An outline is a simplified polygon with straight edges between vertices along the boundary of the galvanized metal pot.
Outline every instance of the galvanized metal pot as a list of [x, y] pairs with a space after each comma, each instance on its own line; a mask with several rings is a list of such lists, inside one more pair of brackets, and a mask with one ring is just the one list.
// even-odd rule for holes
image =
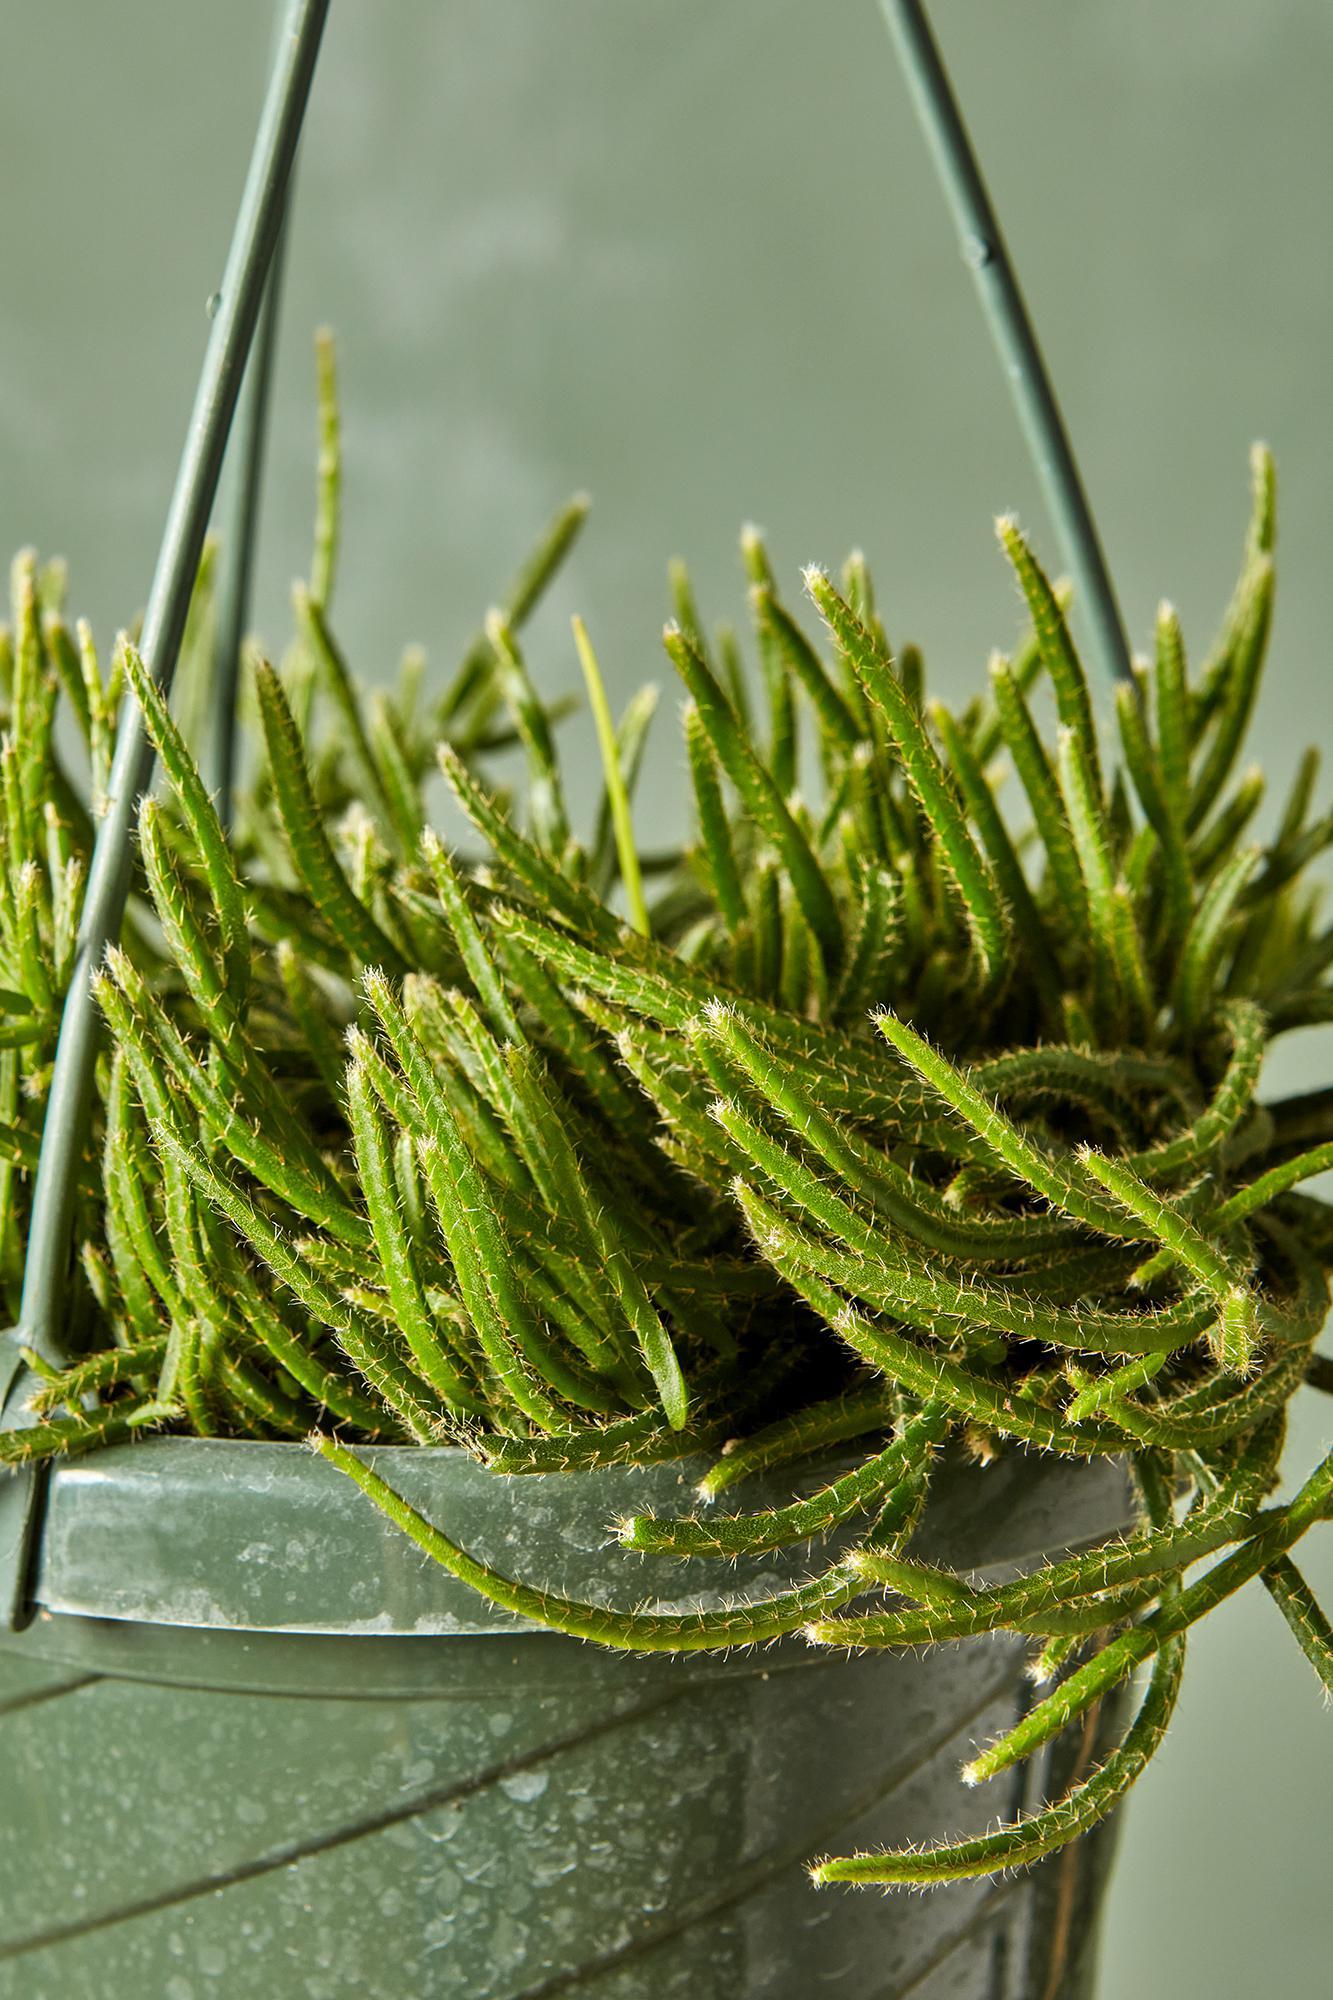
[[[914, 1895], [811, 1889], [801, 1863], [814, 1854], [978, 1829], [1034, 1798], [964, 1791], [957, 1771], [971, 1744], [1006, 1725], [1024, 1698], [1019, 1648], [995, 1637], [915, 1655], [834, 1659], [795, 1641], [728, 1659], [623, 1658], [517, 1623], [432, 1566], [329, 1466], [291, 1444], [161, 1439], [90, 1456], [53, 1472], [34, 1579], [35, 1622], [0, 1645], [0, 1746], [6, 1782], [0, 1828], [0, 2000], [344, 2000], [528, 2000], [569, 1993], [609, 2000], [807, 2000], [824, 1992], [862, 2000], [1067, 2000], [1090, 1992], [1094, 1918], [1110, 1851], [1104, 1834], [1020, 1879]], [[686, 1507], [693, 1466], [502, 1481], [456, 1451], [394, 1447], [369, 1454], [388, 1478], [467, 1547], [571, 1595], [678, 1608], [698, 1586], [697, 1569], [607, 1550], [607, 1522], [634, 1507]], [[999, 1573], [1103, 1536], [1126, 1520], [1127, 1494], [1118, 1468], [1061, 1465], [1014, 1456], [987, 1468], [946, 1466], [916, 1546], [931, 1557]], [[766, 1595], [795, 1574], [788, 1554], [720, 1573], [726, 1592]], [[0, 1556], [20, 1495], [9, 1481], [0, 1490]], [[1057, 1748], [1057, 1764], [1096, 1753], [1083, 1742]]]

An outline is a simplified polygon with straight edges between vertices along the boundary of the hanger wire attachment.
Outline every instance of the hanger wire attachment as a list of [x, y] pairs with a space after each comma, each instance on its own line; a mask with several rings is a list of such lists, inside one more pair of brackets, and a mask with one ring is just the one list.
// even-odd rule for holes
[[[210, 332], [144, 617], [140, 650], [151, 677], [165, 690], [170, 689], [230, 430], [281, 232], [288, 186], [331, 0], [287, 0], [220, 290], [212, 303]], [[136, 700], [128, 694], [119, 721], [106, 810], [94, 844], [73, 969], [62, 1015], [34, 1190], [18, 1329], [11, 1329], [0, 1364], [0, 1396], [10, 1416], [26, 1388], [19, 1350], [26, 1348], [57, 1368], [67, 1358], [64, 1322], [75, 1176], [87, 1129], [99, 1024], [91, 983], [109, 944], [118, 938], [131, 879], [133, 816], [152, 775], [153, 753]], [[31, 1616], [29, 1581], [42, 1518], [43, 1481], [33, 1470], [12, 1474], [0, 1499], [0, 1625], [18, 1630]]]

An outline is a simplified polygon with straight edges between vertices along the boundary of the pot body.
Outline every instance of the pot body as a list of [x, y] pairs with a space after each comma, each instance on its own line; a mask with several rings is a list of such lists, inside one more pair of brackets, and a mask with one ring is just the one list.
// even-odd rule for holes
[[[909, 1655], [825, 1656], [796, 1640], [731, 1658], [622, 1657], [520, 1625], [435, 1570], [326, 1464], [291, 1447], [179, 1440], [106, 1452], [55, 1473], [36, 1579], [37, 1620], [0, 1647], [0, 1749], [6, 1781], [0, 1835], [0, 2000], [203, 2000], [261, 1993], [271, 2000], [524, 2000], [565, 1993], [603, 2000], [807, 2000], [824, 1992], [872, 2000], [1071, 2000], [1090, 1993], [1096, 1909], [1110, 1854], [1102, 1834], [1014, 1881], [951, 1885], [921, 1895], [810, 1888], [802, 1864], [814, 1855], [980, 1830], [1064, 1782], [1098, 1745], [1062, 1745], [1022, 1791], [964, 1790], [957, 1772], [973, 1746], [1013, 1722], [1025, 1698], [1022, 1646], [996, 1637]], [[375, 1452], [385, 1474], [466, 1546], [565, 1592], [674, 1608], [699, 1600], [699, 1568], [606, 1552], [606, 1522], [635, 1506], [687, 1508], [691, 1467], [501, 1482], [452, 1451]], [[1120, 1472], [1017, 1459], [985, 1469], [946, 1468], [918, 1541], [922, 1552], [997, 1575], [1122, 1526], [1128, 1502]], [[728, 1594], [764, 1595], [802, 1573], [784, 1557], [721, 1573]]]

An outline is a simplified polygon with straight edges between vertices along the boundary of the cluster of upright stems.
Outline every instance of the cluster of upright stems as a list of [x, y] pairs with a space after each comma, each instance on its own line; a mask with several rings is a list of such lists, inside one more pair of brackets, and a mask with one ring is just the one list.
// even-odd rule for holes
[[[760, 536], [742, 538], [760, 673], [751, 681], [731, 631], [707, 637], [680, 567], [665, 648], [682, 681], [694, 831], [681, 851], [640, 853], [631, 808], [656, 697], [645, 689], [614, 723], [586, 631], [574, 626], [606, 775], [590, 833], [572, 825], [555, 740], [568, 705], [538, 695], [516, 637], [584, 514], [568, 508], [439, 697], [409, 655], [396, 690], [362, 697], [332, 632], [337, 424], [327, 400], [316, 558], [284, 663], [250, 662], [259, 753], [252, 788], [228, 830], [168, 707], [123, 636], [104, 670], [87, 627], [65, 623], [61, 574], [20, 557], [0, 672], [9, 717], [0, 760], [0, 1280], [16, 1308], [32, 1169], [91, 842], [123, 695], [141, 703], [166, 781], [140, 808], [136, 900], [96, 984], [108, 1030], [79, 1190], [69, 1369], [40, 1371], [28, 1425], [0, 1438], [11, 1463], [160, 1430], [314, 1441], [435, 1559], [501, 1605], [555, 1629], [636, 1652], [731, 1648], [799, 1633], [826, 1648], [917, 1646], [1002, 1630], [1028, 1635], [1047, 1696], [968, 1768], [981, 1781], [1029, 1755], [1146, 1664], [1145, 1691], [1122, 1743], [1056, 1805], [967, 1842], [821, 1862], [818, 1881], [933, 1882], [1038, 1860], [1106, 1815], [1154, 1753], [1175, 1703], [1188, 1627], [1246, 1580], [1259, 1575], [1331, 1690], [1330, 1630], [1287, 1552], [1333, 1505], [1333, 1458], [1284, 1505], [1270, 1505], [1291, 1396], [1333, 1374], [1312, 1352], [1328, 1306], [1333, 1212], [1300, 1185], [1333, 1164], [1333, 1092], [1260, 1101], [1260, 1069], [1274, 1037], [1333, 1016], [1333, 943], [1307, 875], [1333, 824], [1311, 813], [1318, 761], [1308, 754], [1269, 840], [1254, 837], [1264, 780], [1237, 765], [1259, 682], [1273, 599], [1272, 473], [1261, 452], [1241, 581], [1212, 652], [1191, 674], [1175, 615], [1159, 613], [1155, 660], [1117, 693], [1114, 744], [1100, 730], [1061, 599], [1013, 523], [999, 524], [1031, 633], [963, 709], [926, 700], [919, 654], [887, 642], [865, 561], [804, 575], [818, 636], [783, 601]], [[809, 1544], [809, 1580], [765, 1600], [671, 1616], [569, 1601], [488, 1569], [397, 1495], [352, 1447], [371, 1440], [459, 1443], [513, 1477], [705, 1454], [697, 1514], [624, 1521], [622, 1543], [707, 1564]], [[910, 1550], [935, 1463], [946, 1448], [1127, 1458], [1142, 1516], [1133, 1533], [998, 1587], [921, 1563]], [[712, 1504], [751, 1474], [793, 1465], [807, 1476], [790, 1505], [740, 1514]], [[211, 569], [196, 600], [181, 699], [202, 680], [210, 649]], [[458, 855], [429, 826], [440, 769], [470, 828]], [[526, 767], [517, 798], [485, 775], [506, 750]]]

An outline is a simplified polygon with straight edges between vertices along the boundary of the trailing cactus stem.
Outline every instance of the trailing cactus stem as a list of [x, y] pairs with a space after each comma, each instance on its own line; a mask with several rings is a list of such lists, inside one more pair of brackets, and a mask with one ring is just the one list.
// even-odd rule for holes
[[[1327, 1312], [1333, 1218], [1313, 1178], [1333, 1165], [1329, 1092], [1264, 1103], [1261, 1077], [1276, 1035], [1333, 1016], [1333, 942], [1311, 911], [1312, 868], [1333, 834], [1308, 757], [1263, 841], [1242, 759], [1272, 617], [1273, 486], [1263, 457], [1242, 583], [1197, 681], [1173, 612], [1104, 732], [1060, 592], [1011, 520], [1000, 531], [1032, 630], [961, 707], [932, 700], [918, 649], [888, 641], [866, 557], [802, 573], [815, 621], [753, 530], [743, 538], [754, 645], [713, 626], [678, 564], [665, 652], [682, 685], [691, 824], [654, 837], [635, 790], [656, 701], [646, 689], [614, 715], [591, 629], [573, 622], [592, 718], [571, 716], [524, 628], [587, 509], [571, 502], [435, 693], [414, 659], [368, 698], [332, 624], [342, 466], [333, 353], [319, 357], [320, 473], [311, 572], [280, 667], [255, 657], [252, 783], [226, 827], [177, 721], [128, 640], [100, 655], [85, 625], [40, 612], [36, 563], [15, 566], [12, 633], [0, 636], [0, 1279], [17, 1314], [45, 1098], [125, 689], [133, 694], [165, 779], [140, 808], [134, 903], [94, 980], [107, 1035], [73, 1193], [72, 1364], [36, 1342], [24, 1426], [0, 1438], [0, 1458], [21, 1465], [152, 1432], [314, 1439], [323, 1458], [449, 1574], [530, 1623], [630, 1652], [720, 1651], [787, 1638], [844, 1650], [926, 1646], [1012, 1631], [1031, 1647], [1045, 1696], [970, 1768], [977, 1780], [1020, 1763], [1143, 1666], [1147, 1688], [1124, 1739], [1061, 1800], [969, 1842], [819, 1862], [816, 1881], [931, 1883], [1029, 1865], [1102, 1820], [1155, 1754], [1177, 1695], [1187, 1629], [1257, 1577], [1326, 1686], [1333, 1680], [1328, 1625], [1295, 1558], [1330, 1512], [1328, 1463], [1286, 1505], [1271, 1505], [1290, 1399], [1333, 1378], [1314, 1346]], [[572, 1601], [541, 1575], [498, 1574], [393, 1489], [358, 1447], [380, 1441], [460, 1445], [501, 1477], [544, 1478], [687, 1459], [696, 1497], [679, 1519], [636, 1513], [612, 1528], [607, 1564], [621, 1607]], [[920, 1561], [911, 1540], [940, 1461], [1021, 1452], [1135, 1461], [1141, 1518], [1121, 1537], [997, 1586]], [[774, 1597], [717, 1599], [718, 1564], [764, 1554], [789, 1571]], [[677, 1557], [687, 1613], [642, 1611], [636, 1550]], [[183, 673], [210, 623], [213, 558], [202, 570]], [[563, 749], [577, 731], [600, 785], [572, 784]], [[433, 826], [441, 769], [462, 817]]]

